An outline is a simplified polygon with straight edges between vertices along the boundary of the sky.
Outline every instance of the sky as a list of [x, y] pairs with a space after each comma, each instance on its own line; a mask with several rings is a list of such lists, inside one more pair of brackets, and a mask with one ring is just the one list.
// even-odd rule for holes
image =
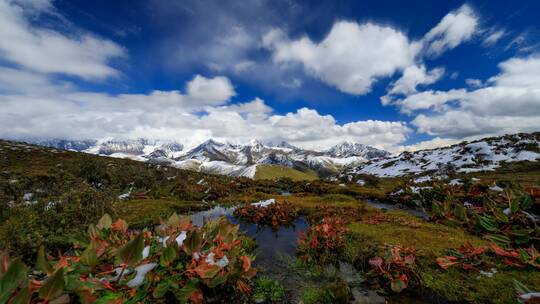
[[285, 141], [304, 148], [322, 149], [346, 140], [370, 145], [394, 152], [441, 146], [472, 139], [510, 133], [540, 131], [540, 1], [300, 1], [288, 0], [216, 1], [195, 0], [175, 1], [153, 0], [110, 1], [46, 0], [0, 0], [0, 138], [60, 138], [69, 139], [140, 138], [176, 140], [188, 145], [199, 143], [209, 138], [239, 143], [255, 138], [265, 141]]

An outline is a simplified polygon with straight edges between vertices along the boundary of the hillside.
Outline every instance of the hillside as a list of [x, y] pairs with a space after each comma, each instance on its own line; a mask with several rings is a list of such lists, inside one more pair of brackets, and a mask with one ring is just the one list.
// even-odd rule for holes
[[540, 132], [527, 134], [523, 133], [482, 139], [470, 142], [464, 142], [456, 145], [429, 150], [401, 153], [400, 155], [368, 162], [348, 171], [349, 174], [368, 174], [383, 177], [397, 177], [401, 176], [429, 174], [438, 172], [442, 174], [446, 172], [467, 173], [492, 171], [506, 164], [517, 162], [533, 162], [540, 159]]
[[254, 180], [263, 179], [269, 179], [288, 178], [299, 181], [306, 180], [310, 181], [313, 180], [318, 179], [317, 173], [313, 171], [308, 171], [304, 172], [290, 168], [282, 166], [272, 165], [256, 165], [256, 172], [254, 176]]

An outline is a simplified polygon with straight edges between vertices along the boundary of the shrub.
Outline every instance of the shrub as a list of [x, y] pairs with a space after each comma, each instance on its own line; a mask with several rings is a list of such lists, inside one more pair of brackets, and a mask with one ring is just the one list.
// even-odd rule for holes
[[416, 254], [416, 250], [413, 248], [404, 247], [396, 245], [389, 248], [386, 255], [382, 257], [377, 257], [370, 259], [369, 264], [373, 267], [372, 274], [376, 274], [379, 280], [385, 285], [389, 284], [392, 291], [399, 293], [410, 285], [410, 280], [416, 278], [415, 266]]
[[285, 295], [285, 291], [284, 287], [279, 284], [280, 283], [270, 278], [262, 277], [255, 281], [255, 286], [253, 295], [253, 299], [256, 303], [260, 303], [265, 302], [275, 303], [283, 299]]
[[340, 255], [344, 252], [345, 246], [345, 235], [346, 229], [343, 221], [338, 218], [327, 217], [323, 219], [321, 223], [309, 227], [306, 232], [301, 234], [298, 240], [297, 255], [303, 261], [309, 263], [323, 264], [330, 263], [336, 263]]
[[234, 212], [234, 216], [247, 222], [251, 222], [256, 224], [267, 225], [275, 229], [283, 225], [291, 225], [299, 216], [299, 208], [293, 204], [288, 202], [276, 202], [265, 206], [251, 205], [247, 204], [236, 209]]
[[60, 255], [55, 258], [47, 257], [44, 250], [40, 248], [36, 265], [42, 274], [30, 275], [27, 267], [18, 260], [8, 261], [4, 254], [3, 261], [0, 265], [0, 288], [1, 302], [39, 303], [43, 302], [122, 303], [156, 302], [176, 300], [182, 302], [202, 303], [219, 295], [220, 301], [238, 301], [251, 292], [250, 281], [257, 272], [251, 265], [252, 258], [243, 245], [246, 237], [238, 233], [239, 226], [232, 224], [223, 218], [208, 222], [201, 228], [192, 226], [189, 219], [173, 215], [153, 233], [146, 230], [139, 232], [130, 231], [126, 222], [120, 219], [113, 223], [110, 216], [104, 215], [96, 225], [90, 225], [87, 238], [74, 243], [73, 255]]

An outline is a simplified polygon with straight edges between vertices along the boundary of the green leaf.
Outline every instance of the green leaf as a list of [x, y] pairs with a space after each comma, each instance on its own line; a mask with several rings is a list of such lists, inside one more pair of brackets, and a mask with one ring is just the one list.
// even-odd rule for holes
[[507, 247], [510, 245], [511, 241], [507, 236], [499, 234], [489, 234], [491, 235], [486, 235], [485, 238], [498, 245], [499, 246], [503, 247]]
[[467, 215], [466, 210], [464, 206], [458, 203], [458, 204], [455, 205], [454, 212], [456, 218], [462, 221], [466, 221], [467, 219]]
[[45, 273], [52, 273], [53, 269], [46, 257], [44, 245], [41, 245], [38, 251], [36, 265], [38, 269]]
[[177, 289], [178, 287], [178, 285], [169, 281], [170, 280], [163, 280], [157, 285], [152, 295], [153, 295], [154, 298], [163, 298], [168, 291], [172, 289]]
[[64, 277], [64, 269], [60, 268], [50, 277], [45, 281], [43, 285], [39, 291], [40, 298], [49, 301], [58, 297], [63, 293], [64, 288], [65, 284]]
[[177, 254], [177, 250], [176, 243], [174, 244], [169, 246], [164, 249], [162, 254], [160, 258], [160, 265], [164, 267], [169, 266], [175, 259]]
[[0, 279], [0, 302], [3, 303], [19, 288], [27, 283], [28, 273], [28, 269], [24, 263], [17, 259], [14, 259], [9, 265], [6, 272], [2, 276]]
[[99, 262], [98, 256], [97, 255], [97, 251], [92, 242], [84, 251], [81, 255], [81, 262], [86, 265], [90, 267], [95, 267]]
[[491, 217], [487, 215], [482, 215], [478, 216], [480, 226], [486, 230], [492, 232], [493, 232], [497, 231], [498, 227], [498, 225], [496, 221]]
[[434, 215], [438, 217], [443, 217], [442, 210], [441, 212], [441, 207], [440, 203], [436, 202], [434, 202], [433, 201], [431, 210]]
[[197, 230], [191, 230], [187, 235], [186, 239], [183, 244], [184, 249], [186, 253], [190, 255], [194, 252], [199, 251], [199, 249], [203, 240], [202, 233]]
[[227, 282], [228, 275], [224, 273], [225, 274], [221, 274], [217, 275], [205, 284], [210, 288], [214, 288]]
[[176, 299], [182, 303], [187, 302], [190, 297], [192, 293], [198, 289], [198, 280], [196, 279], [191, 279], [186, 282], [186, 283], [183, 288], [174, 291], [174, 296], [175, 294]]
[[533, 201], [531, 197], [532, 196], [526, 195], [523, 199], [521, 203], [522, 208], [526, 210], [527, 209], [531, 208], [533, 204]]
[[137, 237], [130, 241], [122, 247], [118, 249], [117, 253], [117, 257], [120, 259], [123, 264], [131, 266], [139, 262], [142, 258], [142, 252], [144, 248], [144, 238], [142, 233], [137, 235]]
[[407, 287], [406, 283], [403, 281], [399, 279], [396, 279], [391, 282], [391, 287], [392, 291], [397, 292], [395, 293], [400, 293], [401, 291]]
[[510, 201], [509, 206], [510, 210], [512, 214], [517, 212], [519, 210], [520, 204], [518, 200], [514, 199]]
[[516, 244], [521, 245], [529, 243], [530, 239], [530, 236], [528, 235], [523, 235], [521, 236], [517, 236], [514, 240]]
[[98, 222], [99, 223], [95, 226], [99, 229], [110, 229], [112, 225], [112, 219], [110, 215], [106, 213], [105, 213]]

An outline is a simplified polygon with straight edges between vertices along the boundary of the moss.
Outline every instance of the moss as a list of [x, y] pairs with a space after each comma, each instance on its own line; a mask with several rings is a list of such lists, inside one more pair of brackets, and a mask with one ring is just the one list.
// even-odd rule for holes
[[516, 303], [515, 292], [513, 286], [513, 279], [517, 280], [525, 284], [534, 291], [540, 289], [540, 273], [536, 271], [524, 270], [510, 270], [500, 269], [491, 277], [485, 276], [474, 270], [466, 271], [459, 269], [452, 269], [444, 270], [437, 267], [432, 261], [422, 261], [419, 272], [419, 274], [422, 286], [443, 297], [450, 301], [460, 302], [465, 301], [473, 303]]
[[316, 172], [310, 170], [302, 171], [282, 166], [274, 165], [258, 165], [255, 176], [255, 180], [267, 179], [290, 178], [291, 180], [298, 181], [307, 180], [309, 181], [318, 179], [318, 176]]
[[[432, 223], [422, 222], [417, 218], [404, 212], [394, 211], [385, 213], [390, 219], [395, 221], [384, 222], [379, 224], [369, 224], [361, 222], [352, 223], [348, 227], [351, 231], [365, 237], [373, 239], [382, 244], [397, 244], [414, 247], [425, 254], [437, 256], [443, 254], [446, 249], [451, 248], [457, 248], [467, 241], [476, 246], [487, 245], [486, 241], [476, 236], [469, 234], [461, 229]], [[410, 222], [415, 224], [411, 225], [406, 224]], [[419, 222], [421, 223], [419, 227], [416, 227]]]

